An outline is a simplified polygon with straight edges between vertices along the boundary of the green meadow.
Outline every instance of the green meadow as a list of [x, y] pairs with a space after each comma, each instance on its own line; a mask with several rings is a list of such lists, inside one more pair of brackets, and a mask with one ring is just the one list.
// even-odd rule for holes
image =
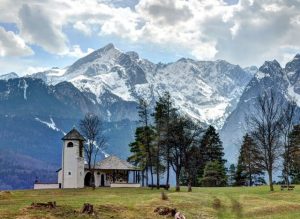
[[[212, 188], [193, 188], [193, 192], [187, 192], [186, 188], [181, 188], [181, 192], [176, 192], [172, 189], [166, 192], [169, 200], [161, 200], [161, 190], [142, 188], [98, 188], [94, 190], [90, 188], [80, 189], [50, 190], [24, 190], [5, 192], [0, 192], [0, 218], [68, 218], [98, 218], [131, 219], [173, 218], [171, 217], [161, 216], [154, 212], [154, 208], [162, 206], [175, 208], [186, 216], [187, 219], [214, 218], [256, 218], [285, 219], [300, 218], [300, 187], [296, 186], [295, 191], [280, 191], [279, 187], [275, 187], [275, 192], [269, 192], [267, 186], [260, 187], [234, 187]], [[32, 202], [48, 202], [51, 201], [56, 201], [57, 207], [53, 209], [43, 208], [34, 208], [30, 207]], [[95, 214], [90, 216], [81, 213], [81, 209], [84, 203], [89, 203], [94, 206]]]

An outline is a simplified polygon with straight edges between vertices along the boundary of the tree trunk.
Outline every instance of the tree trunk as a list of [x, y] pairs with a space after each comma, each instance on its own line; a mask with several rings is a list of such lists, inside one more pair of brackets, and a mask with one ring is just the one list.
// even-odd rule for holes
[[272, 171], [268, 171], [269, 179], [269, 183], [270, 191], [274, 191], [273, 183], [272, 176]]
[[169, 174], [170, 169], [169, 156], [167, 151], [167, 170], [166, 183], [167, 187], [169, 184], [169, 178], [170, 172]]
[[156, 186], [158, 190], [160, 188], [160, 184], [159, 179], [160, 175], [159, 177], [159, 172], [157, 172], [157, 186]]
[[147, 165], [146, 172], [146, 186], [150, 185], [149, 184], [148, 177], [149, 174], [148, 171], [148, 167]]
[[153, 170], [151, 165], [150, 167], [151, 181], [151, 186], [152, 184], [151, 189], [153, 189], [154, 182], [153, 181]]
[[180, 185], [179, 180], [180, 182], [179, 175], [180, 175], [178, 169], [176, 172], [176, 191], [179, 192], [180, 190]]
[[144, 187], [144, 182], [145, 174], [145, 170], [143, 168], [142, 173], [142, 187]]
[[156, 182], [157, 180], [156, 184], [158, 184], [156, 186], [158, 190], [160, 187], [160, 182], [159, 167], [159, 151], [160, 149], [159, 144], [157, 148], [157, 152], [156, 157], [157, 155], [156, 162], [156, 166], [157, 178]]
[[188, 192], [192, 192], [192, 183], [190, 178], [189, 176], [188, 183]]

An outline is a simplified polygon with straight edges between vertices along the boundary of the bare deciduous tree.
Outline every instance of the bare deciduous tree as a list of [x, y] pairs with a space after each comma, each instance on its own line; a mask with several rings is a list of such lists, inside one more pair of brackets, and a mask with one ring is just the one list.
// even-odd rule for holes
[[[102, 123], [100, 119], [97, 115], [90, 113], [89, 113], [85, 115], [85, 116], [79, 123], [80, 130], [87, 140], [87, 141], [84, 145], [85, 156], [87, 160], [88, 166], [89, 171], [93, 174], [91, 175], [94, 176], [94, 171], [97, 157], [99, 150], [104, 150], [105, 148], [106, 143], [106, 139], [104, 135], [103, 134], [103, 130]], [[93, 182], [93, 178], [91, 178], [92, 182], [91, 183]]]
[[282, 101], [277, 97], [273, 91], [266, 92], [262, 95], [257, 98], [257, 104], [255, 107], [255, 112], [248, 117], [252, 137], [256, 143], [257, 150], [259, 151], [262, 156], [262, 165], [263, 169], [267, 172], [269, 180], [270, 191], [274, 191], [273, 184], [273, 172], [276, 167], [277, 162], [280, 157], [281, 153], [282, 145], [281, 138], [282, 116]]

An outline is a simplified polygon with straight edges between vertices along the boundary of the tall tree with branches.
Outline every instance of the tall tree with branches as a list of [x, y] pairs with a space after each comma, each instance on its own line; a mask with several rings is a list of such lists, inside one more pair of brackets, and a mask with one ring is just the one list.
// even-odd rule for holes
[[142, 171], [142, 186], [144, 186], [145, 182], [144, 184], [145, 179], [147, 180], [146, 183], [148, 186], [148, 177], [145, 177], [145, 173], [148, 174], [147, 169], [147, 157], [148, 157], [146, 148], [144, 140], [144, 128], [142, 127], [137, 127], [135, 133], [135, 141], [129, 144], [131, 155], [132, 156], [129, 156], [127, 160], [134, 165], [139, 167]]
[[[172, 114], [176, 113], [177, 109], [173, 105], [169, 92], [165, 92], [159, 99], [156, 103], [153, 115], [155, 124], [156, 136], [157, 137], [156, 142], [156, 170], [160, 166], [166, 169], [166, 185], [169, 185], [170, 171], [170, 147], [171, 149], [170, 140], [171, 136], [170, 134], [171, 118]], [[158, 175], [157, 182], [158, 187], [160, 177]]]
[[293, 160], [294, 146], [293, 142], [290, 137], [293, 130], [293, 127], [296, 114], [296, 108], [297, 106], [294, 100], [290, 102], [288, 102], [283, 112], [282, 126], [281, 129], [283, 137], [283, 156], [282, 154], [283, 160], [283, 166], [282, 175], [286, 185], [289, 186], [290, 183], [291, 171], [293, 164]]
[[289, 152], [289, 175], [291, 179], [291, 182], [295, 184], [299, 184], [300, 182], [300, 125], [295, 125], [289, 136], [289, 145], [290, 143]]
[[193, 146], [196, 144], [197, 137], [198, 137], [201, 129], [194, 123], [189, 119], [185, 117], [181, 116], [177, 114], [174, 114], [172, 120], [172, 124], [170, 128], [170, 133], [171, 135], [170, 142], [172, 146], [170, 152], [170, 156], [171, 166], [175, 172], [176, 178], [176, 191], [180, 191], [180, 177], [183, 169], [187, 175], [187, 178], [189, 191], [191, 191], [192, 175], [192, 168], [196, 168], [192, 164], [193, 159], [191, 159]]
[[282, 102], [280, 98], [276, 96], [273, 91], [267, 91], [258, 97], [257, 102], [254, 113], [250, 115], [249, 119], [249, 123], [251, 131], [251, 136], [255, 142], [256, 148], [262, 156], [262, 168], [268, 173], [270, 191], [274, 191], [273, 182], [273, 172], [276, 167], [276, 164], [281, 154], [282, 145], [281, 138], [282, 116]]
[[150, 169], [151, 184], [153, 185], [153, 147], [152, 149], [153, 143], [153, 128], [151, 127], [150, 118], [150, 109], [149, 105], [147, 101], [143, 99], [140, 99], [139, 102], [138, 109], [139, 121], [143, 130], [143, 141], [145, 145], [147, 160], [147, 169]]
[[249, 180], [248, 181], [247, 185], [252, 186], [256, 177], [263, 174], [263, 170], [262, 172], [263, 166], [260, 164], [263, 160], [263, 158], [256, 146], [254, 141], [249, 134], [246, 134], [243, 138], [243, 142], [241, 146], [240, 151], [238, 162], [238, 170], [242, 172], [240, 174], [244, 177], [240, 177], [239, 181], [238, 179], [236, 184], [242, 184], [243, 182], [242, 183], [243, 178], [247, 180]]
[[[106, 145], [106, 138], [103, 133], [103, 128], [101, 119], [96, 115], [91, 113], [89, 113], [84, 116], [84, 118], [80, 120], [79, 125], [81, 133], [82, 133], [87, 140], [87, 141], [84, 145], [84, 149], [87, 162], [89, 171], [93, 174], [91, 175], [94, 176], [94, 171], [98, 153], [100, 150], [104, 150]], [[91, 178], [92, 182], [91, 183], [95, 181], [93, 177]]]

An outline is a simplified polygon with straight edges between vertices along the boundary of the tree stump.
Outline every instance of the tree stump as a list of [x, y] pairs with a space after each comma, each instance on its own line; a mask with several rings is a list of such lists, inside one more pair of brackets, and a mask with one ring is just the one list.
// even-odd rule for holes
[[92, 205], [88, 203], [84, 203], [81, 213], [89, 214], [93, 214], [94, 212], [93, 205]]
[[39, 207], [54, 209], [52, 208], [56, 208], [56, 202], [54, 201], [55, 202], [40, 203], [32, 203], [31, 206], [35, 208], [41, 208]]

